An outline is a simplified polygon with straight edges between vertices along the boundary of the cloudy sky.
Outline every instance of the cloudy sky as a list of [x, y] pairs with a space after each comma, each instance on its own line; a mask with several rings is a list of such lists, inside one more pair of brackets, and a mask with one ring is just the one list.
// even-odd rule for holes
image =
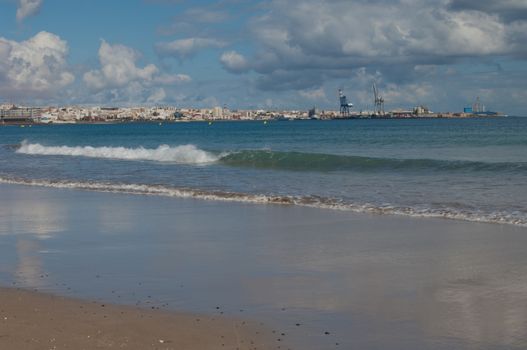
[[342, 88], [359, 110], [372, 109], [373, 99], [371, 85], [375, 80], [389, 108], [409, 108], [422, 103], [435, 111], [458, 111], [471, 104], [478, 95], [488, 108], [518, 115], [527, 115], [527, 0], [213, 0], [0, 0], [0, 100], [28, 104], [174, 105], [182, 107], [211, 107], [224, 104], [231, 108], [273, 108], [306, 109], [315, 106], [326, 109], [337, 109], [337, 89]]

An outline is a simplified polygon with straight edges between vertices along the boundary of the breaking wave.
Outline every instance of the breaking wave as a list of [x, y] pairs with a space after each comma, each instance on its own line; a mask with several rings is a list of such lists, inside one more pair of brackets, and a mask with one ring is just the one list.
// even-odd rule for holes
[[176, 146], [162, 145], [154, 149], [142, 148], [77, 146], [46, 146], [36, 143], [35, 144], [25, 141], [16, 149], [16, 153], [34, 155], [83, 156], [84, 157], [129, 160], [153, 161], [170, 163], [203, 165], [217, 163], [229, 166], [261, 169], [299, 171], [317, 171], [321, 172], [344, 171], [374, 172], [379, 171], [455, 171], [478, 172], [482, 171], [499, 172], [527, 172], [527, 162], [485, 162], [454, 160], [382, 158], [299, 152], [285, 152], [266, 150], [246, 150], [231, 152], [211, 152], [200, 149], [193, 145], [184, 145]]
[[149, 149], [141, 147], [137, 148], [115, 147], [69, 146], [46, 146], [36, 143], [35, 145], [24, 140], [16, 152], [21, 154], [36, 155], [71, 156], [80, 156], [94, 158], [102, 158], [124, 160], [132, 160], [151, 161], [166, 162], [182, 164], [203, 164], [212, 163], [218, 160], [221, 155], [216, 155], [202, 150], [192, 145], [185, 145], [173, 147], [166, 145], [161, 145], [154, 149]]
[[351, 203], [336, 199], [316, 196], [288, 196], [255, 194], [221, 191], [213, 191], [157, 185], [112, 183], [51, 180], [34, 180], [18, 178], [0, 177], [0, 183], [9, 184], [47, 187], [65, 189], [77, 189], [90, 191], [146, 195], [207, 200], [250, 203], [257, 204], [294, 205], [299, 206], [383, 215], [401, 215], [413, 217], [440, 218], [484, 223], [505, 224], [527, 227], [527, 213], [519, 212], [504, 212], [500, 211], [490, 212], [484, 212], [476, 210], [453, 208], [430, 208], [384, 205], [377, 205], [369, 203]]

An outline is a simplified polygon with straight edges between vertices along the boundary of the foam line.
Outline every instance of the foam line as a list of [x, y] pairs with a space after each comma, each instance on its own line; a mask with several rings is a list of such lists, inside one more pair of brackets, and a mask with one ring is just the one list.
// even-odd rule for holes
[[397, 215], [426, 218], [440, 218], [475, 222], [499, 224], [508, 224], [518, 226], [527, 227], [527, 214], [519, 212], [508, 213], [499, 211], [491, 212], [472, 211], [453, 208], [446, 208], [436, 209], [385, 205], [381, 206], [368, 203], [347, 203], [337, 199], [308, 196], [278, 196], [258, 194], [249, 194], [233, 192], [204, 190], [181, 188], [159, 185], [86, 182], [43, 180], [33, 180], [17, 178], [0, 177], [0, 183], [9, 184], [35, 186], [66, 189], [76, 189], [102, 192], [121, 193], [141, 195], [150, 195], [181, 198], [191, 198], [205, 200], [236, 202], [259, 204], [294, 205], [317, 208], [383, 215]]
[[135, 160], [165, 162], [184, 164], [207, 164], [215, 162], [221, 157], [202, 150], [193, 145], [184, 145], [173, 147], [166, 145], [161, 145], [154, 149], [149, 149], [141, 147], [137, 148], [113, 147], [71, 146], [45, 146], [38, 143], [30, 143], [23, 141], [21, 146], [15, 151], [20, 154], [37, 155], [70, 156], [80, 156], [84, 157], [126, 160]]

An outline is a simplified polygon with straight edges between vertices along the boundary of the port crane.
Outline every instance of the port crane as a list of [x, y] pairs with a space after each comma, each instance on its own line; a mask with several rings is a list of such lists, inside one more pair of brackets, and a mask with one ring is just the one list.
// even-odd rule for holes
[[384, 105], [384, 98], [380, 95], [375, 82], [373, 82], [374, 103], [374, 113], [379, 115], [383, 115], [385, 114]]
[[347, 99], [347, 98], [343, 93], [342, 89], [341, 89], [338, 90], [340, 103], [340, 113], [341, 117], [349, 117], [350, 115], [350, 109], [353, 108], [353, 104], [348, 102]]

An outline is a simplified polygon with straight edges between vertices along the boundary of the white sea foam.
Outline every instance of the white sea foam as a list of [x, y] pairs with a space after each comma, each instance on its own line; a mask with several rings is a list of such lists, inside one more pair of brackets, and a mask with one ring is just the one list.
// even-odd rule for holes
[[48, 180], [36, 180], [0, 177], [0, 183], [69, 189], [77, 189], [101, 192], [121, 193], [143, 195], [151, 195], [181, 198], [191, 198], [205, 200], [252, 203], [259, 204], [294, 205], [308, 207], [382, 215], [397, 215], [426, 218], [440, 218], [475, 222], [499, 224], [508, 224], [518, 226], [527, 227], [527, 214], [520, 212], [505, 212], [501, 211], [493, 212], [466, 211], [452, 208], [433, 209], [429, 208], [416, 208], [400, 206], [379, 206], [368, 203], [346, 203], [336, 199], [305, 196], [278, 196], [258, 194], [250, 194], [221, 191], [211, 191], [156, 185], [107, 183], [97, 182], [56, 181]]
[[217, 155], [200, 149], [193, 145], [184, 145], [172, 147], [168, 145], [162, 145], [154, 149], [149, 149], [141, 147], [137, 148], [114, 147], [70, 146], [45, 146], [37, 143], [33, 144], [24, 140], [16, 152], [21, 154], [36, 155], [44, 155], [81, 157], [101, 158], [125, 160], [135, 160], [165, 162], [184, 164], [205, 164], [212, 163], [220, 159], [221, 155]]

